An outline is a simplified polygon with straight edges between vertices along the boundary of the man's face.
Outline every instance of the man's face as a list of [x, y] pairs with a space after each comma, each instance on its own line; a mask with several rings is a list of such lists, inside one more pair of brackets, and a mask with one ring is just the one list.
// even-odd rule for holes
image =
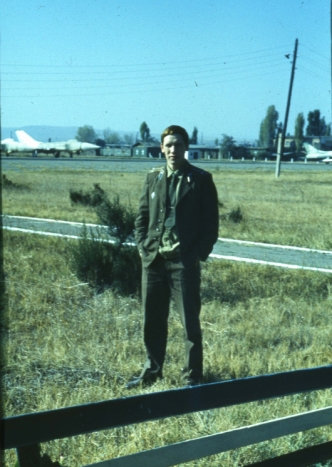
[[175, 171], [179, 169], [183, 163], [185, 158], [185, 153], [187, 149], [181, 135], [174, 134], [172, 135], [167, 135], [164, 139], [161, 145], [161, 151], [165, 156], [167, 161], [167, 165], [169, 166], [171, 170]]

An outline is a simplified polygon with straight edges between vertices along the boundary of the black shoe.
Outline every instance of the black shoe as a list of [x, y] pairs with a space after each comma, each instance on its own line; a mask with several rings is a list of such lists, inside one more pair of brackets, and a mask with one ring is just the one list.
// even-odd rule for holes
[[161, 376], [157, 374], [146, 374], [148, 375], [140, 376], [130, 381], [126, 384], [126, 389], [130, 389], [140, 387], [140, 386], [145, 387], [151, 386], [156, 383], [157, 379], [161, 379]]

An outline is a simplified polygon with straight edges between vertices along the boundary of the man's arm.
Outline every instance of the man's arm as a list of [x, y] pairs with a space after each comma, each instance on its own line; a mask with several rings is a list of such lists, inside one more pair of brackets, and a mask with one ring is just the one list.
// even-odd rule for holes
[[141, 253], [142, 249], [142, 245], [146, 238], [148, 234], [149, 218], [149, 190], [148, 179], [147, 176], [144, 184], [142, 193], [139, 200], [138, 213], [135, 222], [135, 238], [138, 248]]
[[201, 215], [201, 232], [199, 240], [198, 249], [199, 256], [202, 261], [206, 260], [211, 252], [212, 252], [213, 246], [216, 242], [218, 238], [219, 228], [219, 220], [218, 197], [217, 191], [211, 175], [212, 174], [208, 173], [204, 176], [204, 180], [202, 184]]

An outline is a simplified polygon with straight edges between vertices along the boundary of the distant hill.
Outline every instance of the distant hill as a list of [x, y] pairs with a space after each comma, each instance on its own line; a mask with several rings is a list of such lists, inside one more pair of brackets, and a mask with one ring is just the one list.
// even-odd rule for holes
[[[16, 130], [23, 130], [27, 133], [34, 139], [38, 141], [48, 142], [50, 138], [52, 142], [64, 141], [75, 138], [79, 127], [73, 126], [57, 126], [27, 125], [29, 126], [17, 127], [3, 127], [1, 130], [1, 139], [10, 138], [17, 140], [15, 133]], [[117, 132], [121, 138], [126, 134], [131, 134], [134, 138], [139, 137], [139, 131], [132, 131], [116, 130], [112, 128], [112, 131]], [[95, 127], [95, 131], [99, 137], [103, 138], [103, 134], [104, 130], [96, 129]], [[207, 144], [214, 144], [214, 140], [211, 138], [205, 138], [204, 143]], [[151, 136], [155, 137], [159, 142], [160, 134], [158, 133], [152, 133]]]
[[11, 137], [15, 140], [17, 140], [15, 133], [16, 130], [23, 130], [36, 140], [46, 142], [51, 138], [51, 141], [57, 142], [58, 141], [65, 141], [69, 139], [74, 139], [77, 133], [78, 127], [44, 126], [37, 126], [30, 125], [32, 126], [1, 128], [1, 139], [9, 138]]
[[[15, 133], [16, 130], [22, 130], [29, 134], [32, 138], [38, 141], [47, 142], [50, 138], [52, 142], [65, 141], [70, 139], [74, 139], [77, 133], [79, 127], [69, 126], [71, 127], [59, 126], [51, 126], [31, 125], [21, 127], [3, 127], [1, 130], [1, 139], [10, 138], [17, 140]], [[121, 137], [125, 134], [132, 134], [135, 138], [138, 133], [137, 131], [127, 131], [115, 130], [111, 130], [118, 133]], [[104, 130], [94, 128], [98, 136], [102, 138]]]

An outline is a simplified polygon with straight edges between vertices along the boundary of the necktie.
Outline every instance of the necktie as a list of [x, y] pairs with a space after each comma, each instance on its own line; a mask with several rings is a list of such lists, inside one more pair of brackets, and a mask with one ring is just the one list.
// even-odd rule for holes
[[173, 172], [171, 176], [171, 179], [168, 187], [167, 202], [167, 217], [165, 223], [165, 227], [170, 228], [172, 228], [175, 224], [175, 217], [176, 195], [176, 187], [178, 179], [177, 175]]

